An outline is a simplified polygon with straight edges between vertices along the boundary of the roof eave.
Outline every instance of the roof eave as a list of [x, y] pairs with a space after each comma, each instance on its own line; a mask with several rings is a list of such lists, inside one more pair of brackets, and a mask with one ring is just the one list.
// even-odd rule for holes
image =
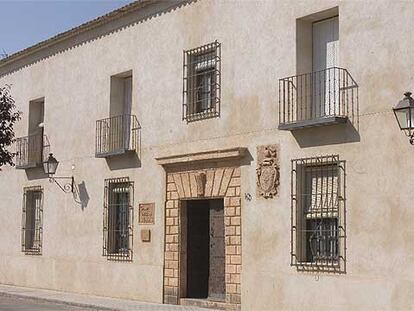
[[41, 42], [38, 43], [32, 46], [17, 52], [7, 57], [0, 60], [0, 68], [1, 68], [18, 60], [24, 58], [37, 52], [59, 43], [80, 34], [91, 30], [99, 27], [108, 23], [112, 21], [120, 18], [125, 15], [133, 12], [143, 8], [152, 3], [156, 3], [161, 0], [138, 0], [111, 12], [80, 25]]

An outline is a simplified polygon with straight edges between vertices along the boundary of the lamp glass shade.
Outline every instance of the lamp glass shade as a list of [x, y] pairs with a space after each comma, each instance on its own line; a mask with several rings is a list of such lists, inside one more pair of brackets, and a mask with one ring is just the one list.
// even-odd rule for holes
[[401, 130], [412, 129], [414, 125], [414, 111], [409, 107], [405, 108], [397, 109], [394, 110], [397, 121]]
[[53, 154], [49, 154], [48, 160], [47, 161], [43, 163], [44, 168], [44, 172], [49, 175], [51, 175], [55, 174], [56, 171], [59, 163], [53, 156]]
[[401, 100], [398, 103], [393, 109], [395, 115], [399, 126], [401, 130], [407, 131], [411, 133], [411, 132], [414, 128], [414, 100], [411, 96], [412, 94], [411, 92], [408, 92], [404, 93], [405, 97]]

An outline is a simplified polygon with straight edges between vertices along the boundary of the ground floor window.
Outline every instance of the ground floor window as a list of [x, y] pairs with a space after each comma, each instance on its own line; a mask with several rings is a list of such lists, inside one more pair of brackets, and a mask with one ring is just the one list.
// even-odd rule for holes
[[28, 187], [24, 188], [23, 208], [22, 221], [22, 251], [27, 254], [35, 254], [40, 255], [42, 248], [42, 242], [43, 198], [43, 190], [39, 185], [34, 187]]
[[108, 179], [105, 180], [104, 219], [103, 230], [104, 232], [103, 255], [112, 260], [123, 260], [127, 261], [132, 260], [133, 228], [133, 194], [134, 184], [126, 177], [122, 178]]
[[346, 226], [345, 217], [345, 161], [341, 161], [337, 155], [323, 157], [307, 158], [292, 160], [292, 190], [291, 257], [291, 264], [301, 268], [314, 268], [322, 270], [326, 268], [340, 271], [344, 268], [345, 258], [345, 230]]

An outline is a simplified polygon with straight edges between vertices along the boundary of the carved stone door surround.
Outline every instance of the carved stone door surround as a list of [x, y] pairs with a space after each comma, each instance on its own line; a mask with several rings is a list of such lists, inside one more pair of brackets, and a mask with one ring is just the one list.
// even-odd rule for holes
[[164, 262], [164, 303], [173, 304], [178, 304], [185, 293], [185, 286], [181, 270], [185, 263], [183, 259], [183, 246], [181, 242], [181, 234], [185, 221], [181, 215], [182, 204], [185, 204], [185, 200], [223, 198], [224, 202], [225, 250], [225, 280], [227, 309], [234, 309], [239, 307], [241, 298], [241, 284], [240, 280], [242, 263], [241, 258], [241, 182], [240, 161], [246, 153], [247, 148], [234, 148], [228, 149], [157, 158], [158, 163], [166, 169], [165, 235]]

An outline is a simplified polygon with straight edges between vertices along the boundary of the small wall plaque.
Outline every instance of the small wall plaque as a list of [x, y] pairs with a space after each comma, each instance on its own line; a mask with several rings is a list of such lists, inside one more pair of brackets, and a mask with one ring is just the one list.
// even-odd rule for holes
[[139, 224], [153, 224], [155, 223], [155, 219], [154, 215], [155, 211], [155, 203], [146, 203], [144, 204], [139, 204]]
[[141, 232], [141, 241], [144, 242], [150, 242], [151, 238], [151, 233], [150, 229], [142, 229]]

